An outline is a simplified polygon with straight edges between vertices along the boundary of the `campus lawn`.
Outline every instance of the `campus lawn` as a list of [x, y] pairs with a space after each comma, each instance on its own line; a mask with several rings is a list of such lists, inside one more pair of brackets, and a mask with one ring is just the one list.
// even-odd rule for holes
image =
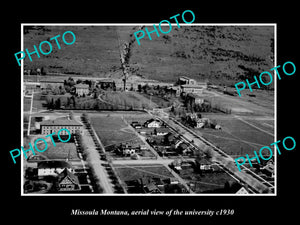
[[[46, 151], [42, 152], [38, 152], [38, 155], [40, 155], [46, 158], [46, 159], [57, 160], [64, 160], [68, 158], [70, 160], [80, 160], [77, 153], [76, 147], [74, 143], [67, 143], [55, 142], [56, 146], [55, 147], [52, 145], [52, 141], [51, 143], [48, 143], [48, 147]], [[44, 144], [41, 144], [40, 150], [44, 148]]]
[[108, 146], [116, 144], [117, 145], [128, 142], [136, 140], [142, 144], [142, 142], [136, 135], [132, 130], [128, 129], [128, 125], [124, 122], [120, 116], [102, 116], [90, 114], [91, 125], [92, 125], [100, 139], [105, 147]]

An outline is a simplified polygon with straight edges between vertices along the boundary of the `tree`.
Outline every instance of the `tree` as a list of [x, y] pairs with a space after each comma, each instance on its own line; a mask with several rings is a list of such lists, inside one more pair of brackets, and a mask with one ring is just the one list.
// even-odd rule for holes
[[55, 100], [55, 107], [56, 109], [60, 109], [61, 105], [61, 102], [60, 98], [57, 98], [56, 102]]
[[71, 98], [73, 101], [73, 107], [76, 108], [76, 99], [73, 95]]
[[171, 111], [172, 112], [174, 113], [175, 108], [174, 107], [172, 104]]
[[139, 83], [137, 89], [138, 87], [138, 92], [141, 92], [142, 90], [142, 85], [140, 84]]
[[46, 69], [43, 67], [41, 69], [41, 75], [46, 75], [47, 73]]
[[49, 99], [46, 101], [48, 102], [47, 107], [49, 109], [53, 109], [54, 107], [54, 101], [52, 97], [51, 100]]
[[71, 101], [70, 97], [67, 97], [67, 101], [66, 106], [70, 106], [71, 102]]

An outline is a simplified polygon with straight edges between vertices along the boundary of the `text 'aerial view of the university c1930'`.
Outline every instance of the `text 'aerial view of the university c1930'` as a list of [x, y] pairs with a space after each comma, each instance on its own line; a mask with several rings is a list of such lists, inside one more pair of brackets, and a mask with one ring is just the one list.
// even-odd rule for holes
[[[52, 54], [38, 56], [34, 54], [24, 59], [22, 67], [23, 143], [24, 149], [29, 149], [29, 143], [33, 145], [38, 138], [44, 138], [48, 142], [48, 150], [41, 152], [26, 151], [27, 157], [22, 159], [22, 194], [27, 195], [143, 195], [147, 194], [170, 195], [274, 195], [276, 191], [276, 163], [273, 156], [269, 160], [258, 162], [253, 158], [251, 166], [248, 161], [241, 166], [241, 172], [233, 159], [249, 154], [250, 159], [262, 147], [274, 142], [275, 109], [275, 95], [274, 84], [258, 88], [254, 84], [252, 93], [249, 89], [243, 90], [242, 97], [238, 95], [234, 84], [248, 79], [253, 83], [253, 76], [274, 67], [275, 25], [239, 25], [182, 24], [179, 29], [175, 24], [171, 32], [158, 36], [152, 32], [152, 41], [146, 36], [137, 43], [134, 33], [143, 29], [153, 30], [153, 25], [149, 24], [66, 24], [62, 25], [54, 24], [22, 24], [22, 37], [24, 49], [28, 48], [29, 52], [34, 52], [33, 46], [47, 40], [52, 43]], [[68, 142], [63, 143], [54, 135], [55, 147], [46, 136], [63, 128], [68, 129], [72, 135]], [[65, 31], [72, 31], [76, 36], [76, 41], [71, 45], [66, 45], [60, 38]], [[49, 38], [59, 35], [60, 49], [54, 41]], [[49, 51], [49, 45], [43, 45], [44, 51]], [[73, 36], [65, 35], [66, 41]], [[38, 148], [43, 149], [44, 142]]]

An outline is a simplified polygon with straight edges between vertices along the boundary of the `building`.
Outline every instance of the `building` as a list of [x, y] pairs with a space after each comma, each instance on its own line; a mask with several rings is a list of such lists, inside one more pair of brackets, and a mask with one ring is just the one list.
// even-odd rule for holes
[[56, 160], [57, 161], [46, 161], [38, 162], [37, 166], [38, 168], [38, 176], [58, 176], [62, 171], [66, 169], [70, 171], [71, 172], [73, 172], [73, 168], [72, 167], [68, 162], [64, 161], [60, 161]]
[[[83, 131], [83, 125], [80, 123], [74, 120], [60, 119], [56, 119], [58, 120], [46, 120], [41, 122], [40, 124], [41, 134], [45, 134], [46, 135], [50, 134], [54, 132], [56, 133], [61, 129], [67, 129], [69, 130], [71, 134], [76, 134], [74, 133], [79, 132], [81, 135]], [[61, 131], [60, 135], [67, 135], [69, 134], [65, 131]]]
[[195, 85], [197, 84], [196, 80], [183, 76], [181, 78], [180, 76], [177, 82], [179, 85]]
[[181, 90], [180, 86], [169, 86], [167, 90], [168, 90], [168, 92], [176, 96], [177, 97], [179, 97], [180, 96]]
[[249, 192], [243, 187], [242, 187], [235, 193], [238, 194], [249, 194]]
[[41, 86], [41, 83], [37, 82], [24, 82], [23, 85], [23, 89], [25, 92], [30, 94], [35, 91], [35, 92], [39, 90]]
[[200, 170], [201, 171], [214, 171], [214, 167], [211, 164], [211, 162], [203, 157], [199, 159], [198, 158], [195, 162], [196, 164], [196, 168], [197, 166]]
[[133, 145], [133, 146], [128, 144], [128, 143], [124, 144], [120, 144], [120, 146], [119, 146], [115, 149], [115, 153], [122, 156], [132, 156], [134, 155], [141, 150], [141, 147], [137, 145]]
[[158, 136], [162, 136], [166, 135], [171, 131], [167, 128], [161, 127], [162, 128], [158, 128], [154, 130], [154, 134]]
[[152, 118], [152, 119], [147, 120], [144, 124], [145, 127], [150, 128], [160, 128], [161, 126], [161, 122], [159, 120], [155, 119]]
[[58, 175], [57, 185], [56, 183], [57, 190], [61, 192], [70, 191], [77, 191], [81, 190], [81, 188], [79, 182], [78, 177], [71, 172], [66, 168]]
[[203, 90], [207, 89], [207, 83], [205, 82], [198, 82], [195, 80], [184, 76], [179, 78], [176, 84], [180, 86], [181, 91], [179, 92], [186, 94], [190, 93], [201, 94], [203, 93]]
[[275, 177], [274, 171], [274, 167], [273, 160], [269, 160], [265, 166], [261, 168], [261, 171], [268, 176], [269, 176], [273, 178]]
[[189, 92], [186, 96], [186, 104], [193, 106], [196, 105], [200, 105], [204, 103], [204, 98], [203, 98], [196, 94], [190, 93]]
[[134, 120], [131, 124], [132, 127], [136, 129], [141, 129], [142, 128], [142, 124], [138, 123], [140, 122], [135, 121]]
[[50, 89], [50, 91], [53, 87], [54, 88], [64, 87], [64, 82], [62, 81], [46, 80], [41, 80], [40, 82], [40, 86], [42, 90], [46, 89]]
[[184, 84], [186, 85], [181, 85], [181, 89], [182, 93], [188, 94], [189, 93], [199, 94], [203, 94], [203, 90], [207, 88], [206, 87], [205, 85], [200, 85], [198, 84], [194, 85]]
[[203, 119], [205, 118], [197, 118], [195, 121], [195, 126], [193, 127], [198, 128], [204, 128], [205, 124], [206, 124], [206, 120]]
[[98, 83], [101, 89], [105, 90], [110, 89], [110, 90], [114, 90], [116, 89], [116, 85], [114, 80], [110, 79], [105, 79], [98, 81]]
[[144, 190], [146, 193], [156, 193], [154, 194], [158, 193], [161, 193], [160, 188], [159, 190], [158, 186], [153, 183], [149, 183], [145, 185]]
[[85, 95], [89, 94], [89, 85], [80, 83], [75, 85], [74, 86], [76, 90], [76, 94], [79, 96], [87, 96]]

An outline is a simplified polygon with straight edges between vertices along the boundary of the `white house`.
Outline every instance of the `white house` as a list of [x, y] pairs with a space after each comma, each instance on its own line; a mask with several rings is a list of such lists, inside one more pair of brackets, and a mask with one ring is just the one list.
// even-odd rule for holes
[[151, 119], [147, 121], [146, 121], [144, 125], [145, 127], [150, 128], [160, 128], [161, 124], [161, 122], [159, 120], [155, 119]]
[[89, 85], [80, 83], [75, 85], [76, 90], [76, 94], [78, 94], [78, 96], [82, 96], [84, 95], [86, 96], [89, 92]]
[[60, 161], [56, 160], [57, 161], [46, 161], [38, 162], [38, 176], [58, 176], [66, 167], [70, 172], [74, 172], [74, 170], [70, 164], [68, 162], [64, 161]]

